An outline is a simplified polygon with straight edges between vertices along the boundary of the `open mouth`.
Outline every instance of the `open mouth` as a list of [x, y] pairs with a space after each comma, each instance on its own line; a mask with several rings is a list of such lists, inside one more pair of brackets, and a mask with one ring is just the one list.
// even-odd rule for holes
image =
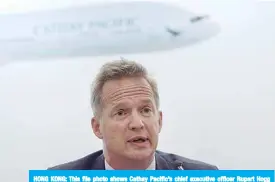
[[136, 137], [128, 141], [131, 142], [138, 143], [142, 143], [147, 141], [150, 139], [143, 137]]

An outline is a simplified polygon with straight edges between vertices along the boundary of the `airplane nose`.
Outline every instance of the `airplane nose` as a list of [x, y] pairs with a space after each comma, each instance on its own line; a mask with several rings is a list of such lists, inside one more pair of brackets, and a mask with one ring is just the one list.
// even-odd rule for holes
[[190, 39], [192, 36], [192, 39], [207, 39], [207, 37], [212, 37], [218, 34], [221, 30], [220, 24], [218, 22], [211, 20], [210, 16], [208, 15], [204, 15], [200, 16], [195, 16], [189, 19], [189, 26], [188, 30], [187, 30], [190, 36]]

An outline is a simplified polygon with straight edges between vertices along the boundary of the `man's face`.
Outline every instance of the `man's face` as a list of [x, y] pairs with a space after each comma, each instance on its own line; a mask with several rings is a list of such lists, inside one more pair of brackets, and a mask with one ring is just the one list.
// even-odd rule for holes
[[148, 82], [143, 78], [135, 77], [133, 78], [124, 78], [122, 79], [109, 81], [104, 84], [102, 92], [102, 96], [103, 108], [101, 114], [101, 121], [99, 122], [93, 119], [93, 130], [96, 135], [103, 140], [105, 150], [110, 154], [108, 155], [124, 157], [130, 159], [140, 160], [151, 157], [155, 151], [158, 143], [158, 137], [162, 124], [162, 113], [157, 110], [153, 92]]

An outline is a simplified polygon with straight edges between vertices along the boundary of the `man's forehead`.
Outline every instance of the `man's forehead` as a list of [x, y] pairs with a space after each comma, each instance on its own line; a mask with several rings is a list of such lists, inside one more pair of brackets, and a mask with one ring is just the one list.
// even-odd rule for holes
[[108, 81], [103, 85], [102, 92], [103, 97], [107, 97], [107, 95], [109, 95], [120, 90], [124, 90], [135, 89], [142, 88], [146, 89], [151, 90], [151, 87], [147, 81], [148, 80], [146, 80], [142, 78], [121, 78], [123, 79], [113, 80]]
[[107, 102], [108, 103], [112, 102], [112, 103], [116, 102], [116, 103], [123, 99], [124, 98], [133, 98], [137, 97], [149, 100], [153, 97], [153, 92], [150, 85], [143, 82], [127, 82], [127, 81], [123, 83], [119, 82], [110, 82], [105, 84], [107, 85], [104, 85], [102, 95], [102, 101], [106, 103]]
[[149, 86], [149, 84], [147, 80], [145, 78], [141, 77], [124, 77], [126, 78], [122, 78], [111, 80], [110, 80], [106, 82], [105, 83], [103, 87], [108, 88], [112, 88], [124, 86], [127, 87], [127, 86], [140, 85], [145, 85]]

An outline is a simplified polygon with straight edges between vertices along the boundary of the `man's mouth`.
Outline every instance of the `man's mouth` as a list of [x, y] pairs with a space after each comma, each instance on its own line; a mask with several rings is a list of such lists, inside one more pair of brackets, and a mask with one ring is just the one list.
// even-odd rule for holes
[[148, 141], [149, 141], [149, 139], [145, 137], [135, 137], [131, 138], [128, 142], [141, 143]]

